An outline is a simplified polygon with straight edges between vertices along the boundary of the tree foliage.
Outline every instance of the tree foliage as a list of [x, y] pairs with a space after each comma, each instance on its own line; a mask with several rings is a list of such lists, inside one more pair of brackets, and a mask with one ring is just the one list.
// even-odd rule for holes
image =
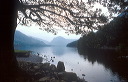
[[[18, 6], [18, 15], [19, 23], [23, 25], [30, 25], [34, 23], [44, 28], [39, 28], [41, 29], [49, 32], [56, 33], [60, 27], [66, 31], [77, 34], [84, 34], [89, 31], [91, 31], [95, 29], [97, 29], [108, 22], [108, 19], [112, 18], [115, 14], [119, 13], [126, 9], [128, 4], [126, 0], [84, 0], [86, 1], [78, 0], [19, 0]], [[107, 7], [110, 14], [109, 16], [104, 16], [106, 15], [102, 13], [102, 9], [100, 8], [96, 8], [94, 11], [95, 3], [100, 3], [98, 4], [105, 6], [103, 7]]]
[[56, 31], [61, 28], [57, 28], [60, 27], [65, 30], [71, 33], [82, 34], [90, 30], [97, 29], [99, 28], [99, 26], [103, 25], [103, 24], [108, 22], [108, 17], [107, 17], [103, 14], [101, 9], [99, 8], [98, 8], [94, 10], [94, 5], [96, 1], [97, 0], [94, 0], [94, 2], [89, 3], [89, 0], [85, 2], [81, 0], [19, 0], [18, 15], [19, 23], [23, 25], [29, 25], [33, 23], [35, 23], [44, 28], [40, 28], [46, 31], [56, 33]]

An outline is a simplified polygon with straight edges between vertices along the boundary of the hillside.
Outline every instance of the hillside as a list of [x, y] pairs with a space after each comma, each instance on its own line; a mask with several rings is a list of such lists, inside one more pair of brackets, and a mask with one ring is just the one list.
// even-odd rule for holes
[[72, 42], [67, 44], [67, 47], [77, 47], [77, 42], [79, 41], [74, 41]]
[[40, 41], [42, 41], [47, 45], [49, 45], [50, 42], [46, 40], [40, 39], [42, 38], [33, 37], [31, 37]]
[[121, 14], [116, 18], [108, 24], [103, 26], [103, 27], [96, 32], [92, 32], [87, 35], [85, 35], [79, 39], [78, 44], [78, 46], [79, 50], [84, 49], [91, 48], [100, 49], [98, 48], [102, 49], [100, 48], [105, 49], [114, 49], [123, 50], [127, 50], [128, 48], [128, 23], [127, 19], [128, 21], [128, 16], [124, 14], [124, 12]]
[[14, 42], [14, 46], [47, 46], [44, 42], [36, 39], [28, 36], [24, 34], [19, 31], [15, 31]]
[[69, 43], [75, 41], [75, 39], [66, 39], [60, 36], [56, 37], [50, 42], [50, 45], [55, 46], [65, 46]]

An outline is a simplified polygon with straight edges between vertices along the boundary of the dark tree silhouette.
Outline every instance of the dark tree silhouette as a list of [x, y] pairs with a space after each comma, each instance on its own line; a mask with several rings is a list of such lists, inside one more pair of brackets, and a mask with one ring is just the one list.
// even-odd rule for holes
[[[122, 1], [126, 1], [124, 0], [118, 0], [117, 1], [121, 2], [118, 4], [116, 1], [116, 0], [110, 0], [111, 2], [108, 0], [88, 0], [88, 2], [84, 2], [79, 0], [36, 0], [1, 0], [0, 3], [0, 19], [1, 17], [0, 24], [1, 27], [0, 32], [0, 57], [0, 76], [3, 76], [1, 77], [0, 77], [3, 81], [1, 82], [15, 82], [16, 75], [18, 75], [14, 73], [17, 73], [17, 66], [16, 59], [13, 53], [14, 53], [13, 42], [14, 38], [14, 34], [16, 26], [17, 26], [17, 22], [21, 24], [26, 25], [33, 24], [33, 23], [37, 24], [41, 26], [43, 30], [49, 31], [55, 33], [57, 28], [54, 28], [54, 26], [58, 26], [71, 33], [82, 34], [86, 32], [88, 27], [89, 30], [96, 29], [97, 29], [102, 25], [107, 22], [107, 18], [101, 13], [101, 9], [97, 9], [93, 11], [90, 9], [94, 6], [94, 2], [97, 2], [105, 6], [107, 5], [107, 6], [111, 13], [113, 13], [113, 11], [120, 12], [121, 9], [125, 9], [125, 8], [127, 5], [127, 3]], [[118, 7], [119, 6], [121, 7], [116, 9], [118, 10], [112, 10], [116, 8], [115, 5], [116, 3]], [[18, 16], [17, 14], [18, 12]], [[17, 19], [18, 17], [18, 21]]]
[[14, 82], [15, 72], [17, 68], [16, 59], [14, 55], [12, 54], [14, 53], [13, 42], [14, 34], [16, 25], [17, 21], [16, 23], [17, 17], [16, 18], [17, 14], [17, 10], [15, 6], [16, 6], [16, 0], [3, 0], [1, 1], [0, 2], [0, 28], [1, 28], [0, 31], [0, 39], [1, 37], [0, 42], [0, 81], [5, 82], [12, 82], [10, 81]]

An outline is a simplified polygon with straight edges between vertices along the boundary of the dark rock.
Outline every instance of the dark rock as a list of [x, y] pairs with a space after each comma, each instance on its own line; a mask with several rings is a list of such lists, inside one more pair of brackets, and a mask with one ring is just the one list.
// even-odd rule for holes
[[35, 75], [32, 76], [36, 79], [38, 79], [44, 76], [42, 72], [35, 72]]
[[55, 72], [57, 69], [55, 65], [51, 64], [50, 69], [50, 70]]
[[50, 80], [50, 78], [48, 77], [42, 77], [44, 78], [40, 78], [39, 81], [40, 82], [46, 82]]
[[59, 61], [57, 65], [57, 71], [60, 72], [64, 72], [65, 71], [65, 67], [63, 62]]
[[41, 68], [38, 66], [34, 66], [34, 69], [39, 70]]
[[50, 68], [50, 63], [44, 63], [42, 66], [42, 67], [44, 70], [45, 72], [47, 69], [47, 72]]
[[[20, 68], [22, 69], [31, 76], [32, 80], [35, 82], [84, 82], [86, 81], [77, 77], [76, 73], [70, 72], [66, 72], [65, 69], [64, 63], [60, 61], [61, 62], [58, 62], [57, 68], [56, 66], [52, 64], [50, 66], [50, 63], [34, 63], [30, 62], [18, 61], [19, 65]], [[31, 82], [33, 81], [29, 81], [27, 82]], [[25, 80], [24, 82], [26, 82]]]
[[85, 76], [85, 74], [82, 74], [82, 76]]
[[59, 79], [61, 79], [67, 82], [73, 82], [71, 81], [77, 82], [78, 78], [76, 74], [77, 73], [69, 72], [60, 72], [58, 73]]

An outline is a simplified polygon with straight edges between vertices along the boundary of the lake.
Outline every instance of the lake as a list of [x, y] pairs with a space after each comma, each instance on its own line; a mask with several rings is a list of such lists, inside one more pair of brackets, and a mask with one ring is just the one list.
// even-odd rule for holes
[[[127, 69], [128, 67], [127, 62], [125, 62], [126, 65], [119, 64], [120, 62], [117, 63], [117, 64], [114, 62], [118, 62], [115, 60], [113, 60], [106, 55], [104, 56], [103, 54], [109, 53], [110, 56], [112, 54], [108, 52], [102, 52], [102, 54], [99, 50], [98, 52], [96, 51], [84, 52], [84, 54], [82, 54], [79, 52], [78, 52], [77, 48], [61, 47], [25, 47], [21, 48], [17, 48], [17, 49], [24, 50], [29, 50], [34, 51], [37, 56], [37, 52], [39, 53], [41, 57], [47, 57], [47, 60], [49, 60], [52, 58], [50, 57], [55, 57], [54, 60], [55, 61], [50, 63], [53, 64], [57, 65], [58, 61], [63, 61], [65, 65], [66, 71], [70, 72], [74, 72], [81, 78], [86, 78], [85, 79], [86, 81], [91, 82], [127, 82], [126, 78], [128, 77]], [[82, 74], [85, 74], [85, 76], [83, 77]], [[46, 60], [45, 60], [42, 62], [46, 62]], [[124, 64], [124, 62], [121, 62], [122, 63]], [[99, 55], [94, 55], [97, 54]]]

